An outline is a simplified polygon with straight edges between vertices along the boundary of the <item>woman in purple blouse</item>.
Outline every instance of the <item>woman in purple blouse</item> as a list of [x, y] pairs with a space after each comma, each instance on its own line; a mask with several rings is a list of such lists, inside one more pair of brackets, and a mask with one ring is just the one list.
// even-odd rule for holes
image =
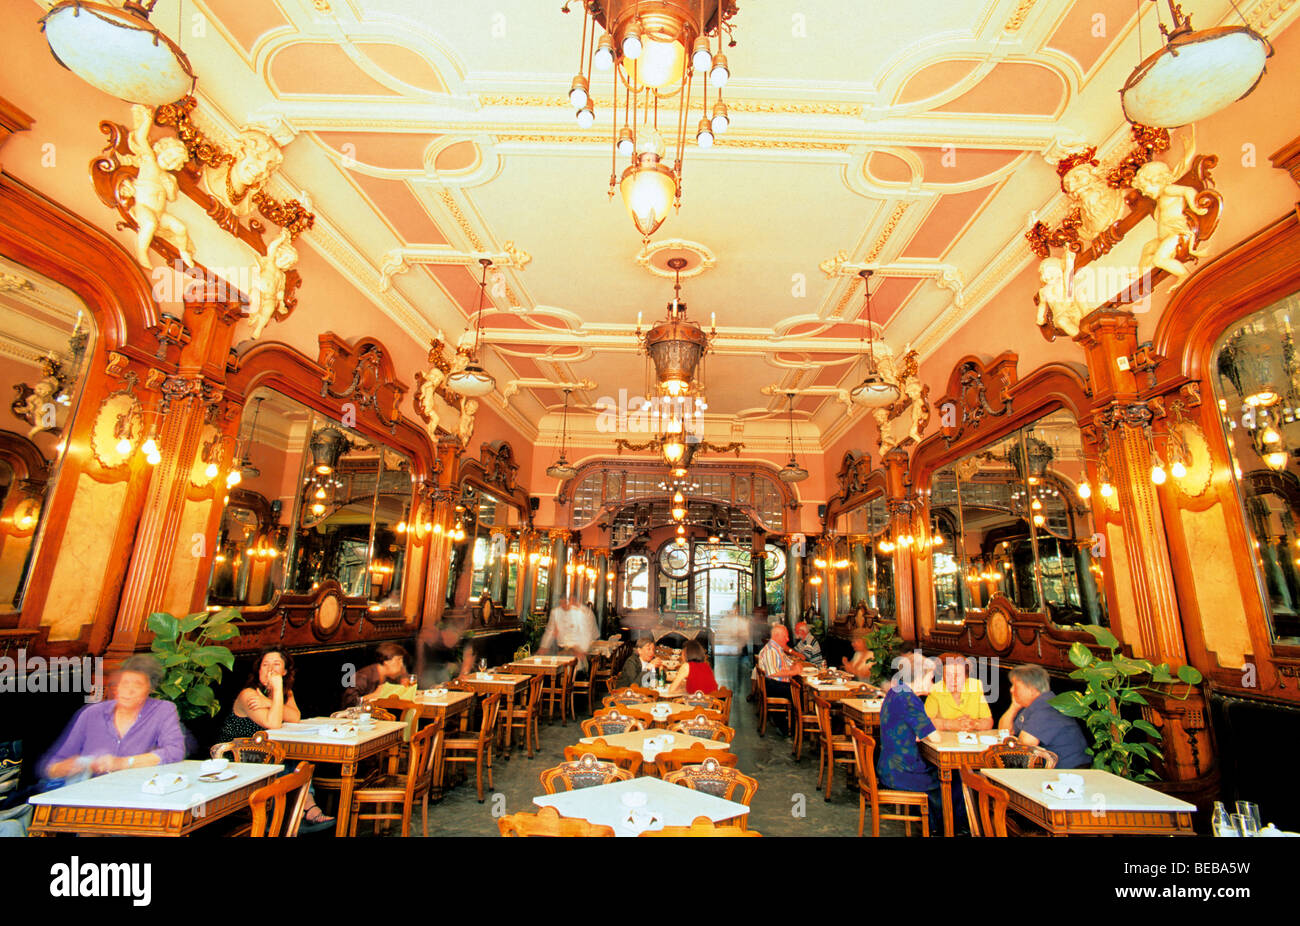
[[173, 703], [149, 697], [164, 674], [161, 665], [151, 656], [140, 654], [129, 658], [121, 665], [114, 699], [87, 705], [78, 712], [63, 735], [41, 764], [46, 778], [64, 778], [87, 769], [96, 775], [128, 768], [161, 765], [184, 759], [185, 747], [177, 710]]

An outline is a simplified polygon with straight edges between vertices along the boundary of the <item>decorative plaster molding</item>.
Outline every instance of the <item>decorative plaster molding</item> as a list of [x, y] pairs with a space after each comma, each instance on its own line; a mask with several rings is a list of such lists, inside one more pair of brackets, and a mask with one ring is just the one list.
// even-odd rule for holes
[[385, 255], [381, 263], [379, 289], [381, 293], [390, 289], [392, 276], [410, 271], [412, 264], [453, 265], [472, 266], [477, 265], [480, 259], [485, 257], [491, 260], [495, 268], [511, 267], [518, 269], [524, 268], [532, 259], [529, 253], [515, 247], [513, 242], [507, 240], [501, 253], [489, 254], [459, 251], [445, 246], [428, 245], [394, 248]]

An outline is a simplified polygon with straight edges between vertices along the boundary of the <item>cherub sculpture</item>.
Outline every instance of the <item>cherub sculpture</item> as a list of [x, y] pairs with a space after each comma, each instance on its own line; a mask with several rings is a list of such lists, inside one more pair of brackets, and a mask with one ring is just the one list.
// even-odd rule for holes
[[1089, 147], [1082, 152], [1063, 158], [1057, 165], [1062, 189], [1080, 211], [1079, 237], [1085, 244], [1095, 238], [1121, 218], [1125, 209], [1124, 192], [1109, 185], [1107, 173], [1093, 156], [1096, 148]]
[[918, 444], [929, 421], [928, 387], [919, 380], [919, 354], [913, 350], [905, 353], [899, 361], [889, 355], [879, 365], [880, 375], [899, 389], [900, 397], [890, 406], [876, 409], [872, 415], [879, 427], [879, 446], [882, 456], [909, 440]]
[[38, 380], [32, 387], [30, 395], [27, 397], [23, 416], [32, 426], [28, 433], [28, 438], [33, 438], [39, 433], [57, 428], [57, 406], [56, 401], [62, 385], [54, 375], [50, 374]]
[[266, 256], [257, 258], [250, 295], [250, 322], [252, 326], [251, 337], [256, 340], [273, 317], [282, 317], [286, 314], [285, 305], [286, 273], [298, 263], [298, 254], [292, 243], [292, 235], [286, 227], [269, 243]]
[[1188, 260], [1204, 256], [1209, 251], [1197, 248], [1198, 234], [1189, 221], [1187, 211], [1197, 215], [1205, 215], [1209, 209], [1197, 204], [1198, 189], [1174, 182], [1185, 172], [1190, 152], [1177, 170], [1160, 161], [1150, 161], [1137, 170], [1132, 187], [1155, 202], [1153, 216], [1156, 223], [1156, 237], [1147, 242], [1143, 248], [1139, 263], [1139, 271], [1144, 275], [1154, 268], [1163, 269], [1180, 282], [1189, 272], [1187, 265], [1178, 255], [1185, 250]]
[[467, 398], [463, 402], [458, 430], [458, 437], [463, 448], [467, 448], [473, 433], [476, 413], [480, 403], [474, 398]]
[[243, 128], [235, 142], [232, 151], [233, 160], [205, 169], [203, 182], [206, 191], [229, 208], [238, 216], [247, 216], [255, 210], [254, 195], [267, 184], [271, 176], [284, 160], [279, 143], [268, 129], [255, 126]]
[[153, 111], [139, 103], [132, 106], [133, 126], [128, 138], [131, 155], [122, 158], [123, 162], [137, 167], [137, 176], [129, 183], [133, 198], [129, 213], [137, 227], [136, 256], [139, 263], [146, 268], [151, 267], [148, 252], [155, 235], [160, 235], [175, 246], [186, 264], [194, 265], [194, 247], [186, 226], [168, 211], [169, 205], [177, 199], [180, 187], [173, 173], [181, 169], [190, 158], [184, 145], [179, 139], [167, 136], [150, 145], [149, 131], [153, 121]]
[[1040, 328], [1049, 327], [1057, 333], [1073, 338], [1078, 336], [1080, 319], [1091, 310], [1078, 298], [1073, 285], [1074, 252], [1066, 248], [1063, 258], [1047, 257], [1040, 262], [1039, 269], [1040, 288], [1035, 299], [1038, 305], [1036, 323]]
[[437, 430], [440, 414], [436, 401], [439, 388], [445, 380], [445, 374], [434, 365], [422, 378], [417, 400], [420, 409], [427, 418], [426, 431], [432, 441], [436, 444], [438, 439]]

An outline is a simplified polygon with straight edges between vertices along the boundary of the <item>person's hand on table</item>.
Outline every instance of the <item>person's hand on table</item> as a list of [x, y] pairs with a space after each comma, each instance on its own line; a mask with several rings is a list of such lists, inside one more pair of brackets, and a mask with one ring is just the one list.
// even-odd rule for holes
[[108, 755], [96, 756], [91, 760], [90, 765], [92, 772], [97, 775], [120, 770], [127, 767], [127, 759]]

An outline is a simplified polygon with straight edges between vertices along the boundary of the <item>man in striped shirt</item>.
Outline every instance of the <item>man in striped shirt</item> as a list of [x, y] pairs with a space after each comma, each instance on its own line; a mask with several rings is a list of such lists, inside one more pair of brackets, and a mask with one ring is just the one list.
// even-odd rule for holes
[[807, 662], [811, 665], [824, 668], [826, 661], [821, 650], [820, 645], [816, 638], [811, 632], [810, 624], [801, 620], [795, 627], [796, 642], [794, 648], [797, 653]]
[[[800, 672], [800, 665], [788, 650], [789, 632], [785, 625], [777, 623], [772, 626], [770, 639], [759, 653], [756, 661], [757, 665], [766, 676], [766, 693], [769, 698], [778, 698], [789, 699], [791, 696], [789, 679]], [[785, 714], [779, 712], [773, 715], [780, 730]]]

